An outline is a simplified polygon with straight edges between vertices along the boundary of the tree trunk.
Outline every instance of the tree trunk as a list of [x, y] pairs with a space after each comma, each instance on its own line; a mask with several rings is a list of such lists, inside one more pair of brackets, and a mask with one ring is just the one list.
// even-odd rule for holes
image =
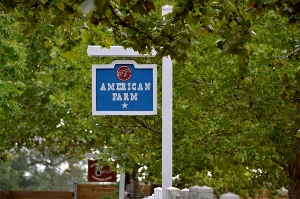
[[288, 191], [289, 199], [300, 199], [300, 152], [298, 152], [295, 157], [294, 165], [291, 167], [290, 168], [289, 174], [290, 180], [290, 185]]
[[126, 183], [126, 189], [124, 190], [131, 193], [127, 193], [132, 197], [132, 196], [136, 196], [139, 192], [139, 188], [138, 173], [138, 165], [136, 164], [132, 167], [133, 171], [131, 174], [127, 173], [126, 174], [126, 179], [125, 177]]
[[134, 195], [137, 195], [139, 192], [139, 188], [138, 173], [138, 165], [136, 164], [133, 169], [132, 178], [134, 181], [133, 185], [134, 189], [133, 188], [134, 192]]

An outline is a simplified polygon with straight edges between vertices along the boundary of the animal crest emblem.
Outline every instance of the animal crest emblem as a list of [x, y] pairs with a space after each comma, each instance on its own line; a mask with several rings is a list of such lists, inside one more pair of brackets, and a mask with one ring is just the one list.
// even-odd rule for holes
[[130, 79], [132, 75], [132, 71], [131, 70], [128, 66], [124, 65], [122, 66], [120, 66], [117, 70], [116, 75], [118, 79], [122, 81], [126, 81]]

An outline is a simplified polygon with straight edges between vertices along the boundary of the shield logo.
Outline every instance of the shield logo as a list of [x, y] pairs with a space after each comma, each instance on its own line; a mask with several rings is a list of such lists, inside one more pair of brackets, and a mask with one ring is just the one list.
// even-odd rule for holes
[[117, 70], [116, 75], [118, 79], [122, 81], [126, 81], [130, 79], [132, 75], [132, 73], [131, 69], [127, 66], [125, 65], [120, 66]]
[[100, 168], [101, 167], [96, 166], [95, 169], [95, 176], [101, 176], [102, 172]]

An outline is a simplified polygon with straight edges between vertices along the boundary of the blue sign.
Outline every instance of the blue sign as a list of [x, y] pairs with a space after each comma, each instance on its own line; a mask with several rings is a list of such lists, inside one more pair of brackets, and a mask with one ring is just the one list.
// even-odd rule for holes
[[157, 115], [157, 68], [156, 64], [138, 64], [134, 61], [130, 60], [124, 60], [122, 61], [115, 61], [111, 64], [93, 65], [92, 72], [92, 109], [93, 115]]

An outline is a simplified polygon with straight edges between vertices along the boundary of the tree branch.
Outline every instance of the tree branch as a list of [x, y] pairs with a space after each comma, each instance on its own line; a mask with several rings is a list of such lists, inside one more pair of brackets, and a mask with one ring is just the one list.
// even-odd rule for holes
[[173, 23], [175, 24], [179, 19], [180, 21], [180, 17], [184, 15], [184, 14], [190, 10], [192, 10], [194, 6], [194, 4], [193, 0], [188, 0], [187, 4], [186, 5], [183, 10], [179, 13], [177, 13], [173, 19]]
[[147, 125], [136, 117], [136, 116], [131, 117], [143, 127], [157, 134], [158, 135], [162, 135], [162, 132], [156, 130]]
[[44, 165], [48, 167], [52, 167], [60, 165], [63, 161], [59, 161], [59, 162], [54, 164], [54, 163], [51, 162], [53, 161], [49, 162], [48, 162], [44, 160], [34, 160], [30, 158], [31, 161], [29, 165], [32, 166], [36, 164], [40, 164]]
[[154, 45], [156, 43], [154, 39], [147, 33], [149, 32], [144, 32], [141, 30], [127, 23], [123, 20], [121, 18], [121, 16], [120, 16], [116, 13], [114, 8], [113, 7], [110, 3], [110, 1], [106, 0], [106, 2], [110, 10], [115, 18], [121, 23], [123, 27], [127, 27], [139, 33], [139, 34], [146, 35], [147, 38], [151, 40]]
[[276, 159], [272, 157], [271, 156], [271, 160], [275, 163], [280, 166], [287, 172], [288, 172], [288, 166], [287, 166], [284, 164], [280, 162]]
[[110, 25], [112, 28], [113, 26], [113, 32], [116, 37], [120, 37], [119, 33], [118, 35], [117, 32], [114, 30], [118, 28], [114, 26], [109, 20], [106, 15], [104, 16], [106, 20]]

